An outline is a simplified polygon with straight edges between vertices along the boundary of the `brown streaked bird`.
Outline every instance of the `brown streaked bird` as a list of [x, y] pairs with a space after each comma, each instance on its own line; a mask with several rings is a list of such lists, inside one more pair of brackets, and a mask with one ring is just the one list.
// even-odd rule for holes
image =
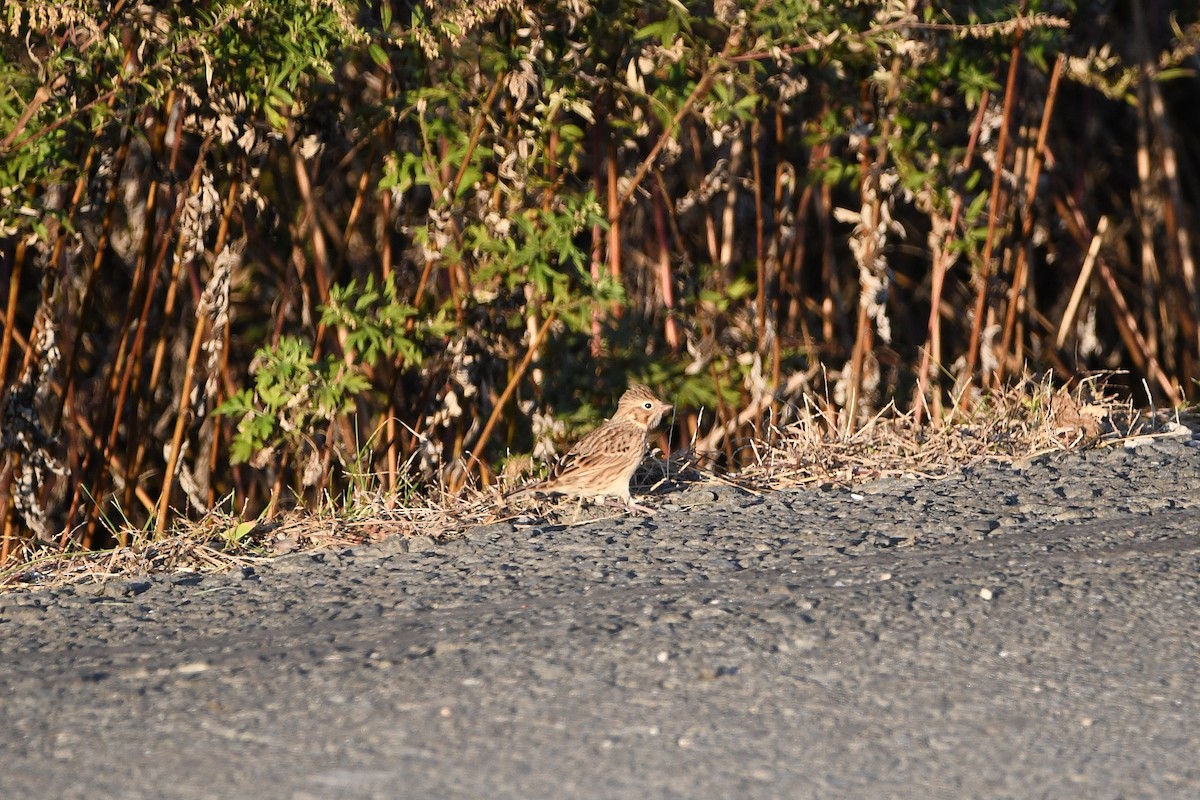
[[620, 397], [615, 415], [582, 439], [558, 462], [550, 478], [510, 494], [508, 499], [517, 499], [535, 493], [562, 494], [581, 498], [602, 496], [619, 498], [630, 509], [649, 511], [633, 502], [629, 486], [631, 478], [645, 456], [649, 440], [649, 433], [674, 406], [661, 401], [645, 386], [633, 385]]

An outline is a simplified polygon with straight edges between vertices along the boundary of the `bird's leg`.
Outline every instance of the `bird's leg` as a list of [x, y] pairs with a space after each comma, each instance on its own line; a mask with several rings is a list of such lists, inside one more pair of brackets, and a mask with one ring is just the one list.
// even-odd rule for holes
[[639, 512], [647, 516], [653, 516], [657, 512], [652, 508], [631, 501], [627, 508], [632, 512]]
[[623, 503], [625, 510], [629, 513], [640, 513], [648, 516], [652, 516], [656, 513], [654, 509], [648, 507], [640, 504], [635, 501], [631, 498]]

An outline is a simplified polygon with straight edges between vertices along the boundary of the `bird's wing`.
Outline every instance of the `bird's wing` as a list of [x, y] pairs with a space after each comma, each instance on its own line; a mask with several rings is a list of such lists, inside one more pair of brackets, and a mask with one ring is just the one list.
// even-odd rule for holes
[[590, 464], [599, 461], [607, 461], [614, 457], [619, 460], [642, 443], [642, 438], [636, 430], [627, 435], [622, 431], [614, 430], [610, 425], [605, 424], [594, 430], [574, 445], [556, 464], [552, 471], [550, 481], [566, 473], [588, 468]]
[[645, 450], [645, 432], [636, 427], [609, 421], [587, 435], [574, 445], [555, 465], [547, 479], [525, 487], [508, 495], [510, 500], [540, 492], [551, 492], [593, 485], [619, 475], [632, 458], [639, 460]]

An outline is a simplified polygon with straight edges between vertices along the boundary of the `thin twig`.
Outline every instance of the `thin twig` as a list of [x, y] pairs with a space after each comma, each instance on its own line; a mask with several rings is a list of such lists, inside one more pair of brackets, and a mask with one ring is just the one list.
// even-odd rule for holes
[[1088, 284], [1099, 253], [1101, 244], [1109, 224], [1109, 219], [1107, 215], [1100, 218], [1066, 309], [1063, 314], [1058, 331], [1055, 344], [1056, 348], [1062, 349], [1070, 330], [1074, 323], [1078, 308], [1084, 292]]
[[479, 462], [480, 453], [485, 446], [497, 422], [545, 339], [557, 316], [557, 309], [548, 315], [524, 356], [509, 380], [508, 384], [495, 405], [484, 427], [471, 448], [471, 455], [463, 471], [463, 482]]
[[[964, 385], [969, 385], [974, 379], [974, 371], [979, 358], [984, 315], [992, 271], [992, 260], [996, 239], [996, 230], [1000, 213], [1000, 206], [1010, 127], [1012, 122], [1021, 52], [1023, 28], [1018, 28], [1011, 53], [993, 174], [989, 206], [988, 224], [984, 248], [981, 260], [974, 314], [963, 376]], [[1023, 16], [1027, 2], [1023, 0], [1020, 12]]]

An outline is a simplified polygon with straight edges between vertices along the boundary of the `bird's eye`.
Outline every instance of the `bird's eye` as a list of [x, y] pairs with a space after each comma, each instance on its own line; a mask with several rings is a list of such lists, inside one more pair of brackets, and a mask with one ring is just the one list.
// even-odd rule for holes
[[653, 407], [653, 403], [649, 401], [647, 401], [643, 404], [643, 408], [647, 410], [651, 410]]

